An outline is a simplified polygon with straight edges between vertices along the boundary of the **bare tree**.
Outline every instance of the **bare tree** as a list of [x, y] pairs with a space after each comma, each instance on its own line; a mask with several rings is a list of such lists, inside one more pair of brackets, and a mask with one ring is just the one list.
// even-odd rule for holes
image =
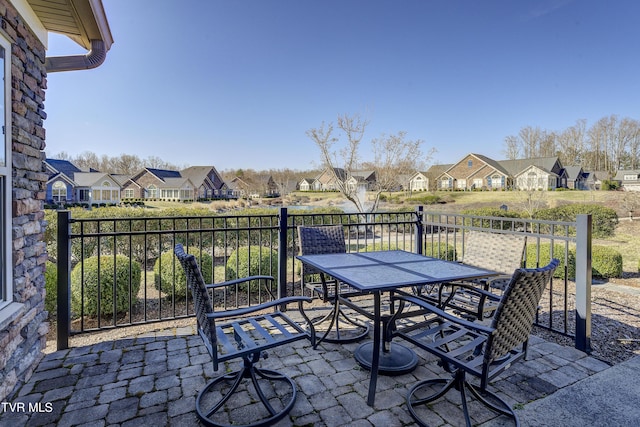
[[515, 160], [520, 158], [520, 142], [516, 136], [507, 136], [505, 139], [505, 149], [503, 152], [505, 155], [507, 160]]
[[556, 142], [558, 154], [561, 161], [564, 165], [581, 165], [584, 159], [586, 124], [586, 120], [582, 119], [577, 121], [575, 125], [568, 128], [557, 135]]
[[307, 136], [317, 145], [321, 153], [322, 164], [331, 174], [337, 188], [347, 200], [351, 202], [360, 213], [373, 212], [378, 208], [381, 192], [396, 190], [400, 184], [398, 180], [401, 176], [410, 174], [421, 168], [427, 161], [431, 154], [424, 156], [420, 150], [423, 140], [406, 140], [406, 132], [401, 132], [389, 136], [383, 135], [371, 142], [374, 156], [373, 160], [367, 163], [372, 169], [375, 174], [375, 184], [368, 190], [373, 190], [373, 200], [370, 206], [366, 206], [364, 185], [358, 181], [359, 171], [363, 164], [361, 156], [361, 143], [369, 122], [357, 114], [351, 115], [338, 115], [337, 127], [341, 133], [340, 137], [334, 135], [334, 127], [332, 123], [327, 124], [323, 122], [320, 127], [311, 129], [306, 132]]

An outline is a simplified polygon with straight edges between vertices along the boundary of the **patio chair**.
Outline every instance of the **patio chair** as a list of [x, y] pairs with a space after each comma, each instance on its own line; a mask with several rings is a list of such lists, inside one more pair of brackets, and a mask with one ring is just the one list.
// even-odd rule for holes
[[[400, 317], [407, 303], [431, 313], [431, 320], [426, 327], [424, 323], [393, 331], [393, 337], [404, 339], [439, 358], [444, 369], [452, 374], [451, 379], [438, 378], [421, 381], [410, 389], [407, 398], [407, 404], [412, 417], [422, 426], [427, 425], [423, 418], [431, 403], [440, 398], [453, 388], [460, 392], [464, 418], [467, 426], [471, 426], [467, 397], [468, 390], [478, 402], [496, 412], [511, 418], [519, 425], [518, 417], [505, 401], [486, 389], [489, 381], [526, 355], [528, 341], [542, 293], [560, 262], [554, 258], [548, 266], [536, 269], [517, 269], [508, 283], [489, 326], [469, 321], [439, 309], [421, 298], [409, 293], [397, 293], [391, 301], [398, 304], [397, 316]], [[471, 384], [467, 379], [467, 374], [480, 378], [480, 386]]]
[[[334, 343], [345, 343], [357, 341], [367, 336], [369, 331], [369, 325], [351, 317], [344, 311], [336, 295], [337, 291], [340, 296], [348, 298], [364, 295], [362, 292], [322, 273], [313, 267], [303, 263], [301, 275], [304, 286], [320, 297], [323, 301], [332, 305], [330, 312], [326, 315], [313, 321], [321, 337], [316, 341], [316, 346], [323, 341]], [[298, 231], [300, 255], [339, 253], [346, 253], [346, 246], [343, 225], [319, 225], [317, 226], [298, 226]], [[323, 331], [318, 326], [328, 322], [328, 326]], [[319, 280], [313, 280], [314, 276], [319, 276]]]
[[488, 318], [495, 312], [499, 299], [494, 298], [494, 294], [500, 296], [511, 278], [514, 271], [521, 267], [526, 244], [526, 236], [489, 232], [469, 231], [465, 237], [463, 257], [460, 261], [465, 264], [498, 272], [499, 276], [461, 282], [448, 282], [441, 285], [438, 289], [437, 301], [439, 306], [452, 310], [470, 320]]
[[[267, 358], [266, 350], [308, 338], [313, 346], [316, 331], [303, 310], [303, 303], [312, 301], [310, 297], [286, 297], [249, 307], [220, 311], [215, 311], [208, 291], [254, 280], [274, 279], [267, 276], [255, 276], [214, 284], [205, 284], [201, 271], [194, 256], [186, 253], [179, 243], [174, 251], [183, 268], [193, 296], [198, 332], [212, 358], [214, 371], [218, 370], [221, 364], [234, 359], [242, 359], [244, 365], [233, 373], [223, 370], [223, 374], [209, 382], [199, 393], [196, 400], [197, 417], [207, 426], [224, 426], [233, 425], [264, 426], [273, 424], [285, 417], [292, 408], [296, 399], [296, 386], [292, 379], [279, 372], [255, 366], [260, 358]], [[307, 323], [305, 327], [274, 307], [284, 307], [290, 303], [297, 303], [300, 314]], [[234, 410], [224, 413], [229, 408], [240, 408], [248, 403], [245, 399], [262, 403], [261, 409], [255, 404], [249, 414], [239, 409], [236, 413], [242, 419], [234, 419]], [[243, 392], [237, 393], [244, 379], [250, 379]], [[235, 394], [237, 401], [231, 399]]]

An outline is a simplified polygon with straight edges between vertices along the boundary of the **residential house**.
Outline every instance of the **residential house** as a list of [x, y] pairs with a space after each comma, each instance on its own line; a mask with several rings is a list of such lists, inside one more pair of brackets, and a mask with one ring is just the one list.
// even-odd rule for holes
[[546, 157], [542, 158], [521, 159], [513, 160], [504, 160], [499, 162], [509, 173], [514, 179], [514, 188], [522, 190], [552, 190], [558, 188], [567, 188], [567, 174], [558, 157]]
[[74, 178], [75, 174], [82, 171], [68, 160], [52, 159], [46, 159], [44, 162], [45, 170], [48, 174], [48, 179], [46, 185], [46, 193], [45, 200], [50, 203], [63, 204], [75, 202], [75, 185]]
[[112, 174], [111, 176], [119, 183], [121, 190], [121, 199], [124, 200], [130, 199], [141, 198], [140, 194], [143, 194], [143, 189], [139, 184], [132, 180], [130, 176], [126, 175], [118, 174]]
[[213, 166], [193, 166], [180, 171], [181, 176], [189, 179], [194, 185], [196, 189], [195, 195], [197, 199], [226, 198], [229, 196], [229, 188], [223, 178]]
[[438, 176], [438, 189], [453, 190], [463, 190], [486, 189], [491, 190], [508, 188], [511, 183], [511, 176], [503, 166], [498, 162], [485, 156], [478, 154], [470, 153], [456, 163], [451, 166]]
[[270, 197], [274, 197], [278, 195], [278, 186], [270, 174], [257, 174], [255, 175], [242, 177], [234, 177], [229, 183], [229, 188], [231, 191], [232, 197], [239, 198], [249, 198]]
[[565, 169], [567, 177], [567, 188], [571, 189], [584, 190], [588, 189], [586, 181], [586, 175], [581, 166], [567, 166]]
[[409, 192], [420, 191], [429, 191], [429, 179], [426, 171], [424, 172], [416, 172], [408, 178], [408, 182], [407, 189]]
[[345, 184], [352, 189], [360, 188], [366, 191], [374, 189], [376, 182], [376, 172], [373, 170], [364, 170], [360, 171], [352, 171]]
[[119, 204], [121, 199], [120, 194], [120, 183], [109, 174], [98, 172], [78, 172], [74, 174], [75, 192], [74, 200], [81, 203], [87, 203], [89, 206], [97, 204]]
[[[3, 104], [1, 117], [3, 130], [0, 145], [0, 335], [0, 401], [6, 401], [18, 384], [29, 379], [43, 356], [48, 329], [47, 314], [44, 308], [45, 288], [44, 270], [47, 259], [44, 231], [46, 227], [43, 210], [50, 170], [44, 164], [45, 131], [44, 122], [45, 89], [54, 81], [46, 78], [49, 73], [98, 68], [104, 61], [113, 41], [101, 0], [46, 1], [38, 0], [0, 0], [0, 63]], [[48, 32], [54, 32], [66, 35], [88, 52], [84, 55], [72, 55], [61, 57], [47, 57]], [[67, 188], [57, 186], [57, 198], [69, 197], [70, 176], [58, 181]]]
[[183, 177], [179, 171], [168, 170], [152, 168], [145, 168], [130, 178], [131, 181], [137, 185], [126, 183], [122, 190], [128, 195], [133, 194], [135, 198], [174, 201], [193, 201], [196, 188], [194, 184], [187, 178]]
[[633, 170], [619, 170], [616, 174], [613, 179], [620, 183], [620, 187], [626, 191], [640, 191], [640, 169], [635, 169]]
[[586, 189], [591, 190], [600, 190], [604, 181], [610, 179], [610, 175], [608, 171], [585, 171], [585, 183]]
[[346, 173], [344, 169], [338, 168], [334, 168], [333, 174], [330, 169], [326, 168], [315, 178], [314, 184], [315, 190], [326, 191], [337, 191], [339, 187], [336, 181], [337, 176], [339, 180], [343, 181], [346, 177]]
[[[316, 191], [320, 189], [315, 187], [316, 182], [316, 178], [303, 178], [298, 184], [297, 186], [300, 191]], [[317, 185], [320, 185], [319, 181]]]

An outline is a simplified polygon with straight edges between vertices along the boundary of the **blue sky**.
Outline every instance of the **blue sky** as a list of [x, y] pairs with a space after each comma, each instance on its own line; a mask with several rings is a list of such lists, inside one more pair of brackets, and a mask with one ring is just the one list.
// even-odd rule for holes
[[[368, 140], [406, 130], [408, 139], [424, 139], [424, 152], [433, 146], [437, 151], [430, 163], [454, 163], [470, 151], [503, 160], [504, 138], [529, 125], [548, 130], [562, 130], [585, 118], [588, 126], [610, 114], [640, 119], [640, 25], [640, 2], [633, 0], [541, 0], [537, 1], [373, 0], [103, 0], [115, 41], [103, 65], [93, 70], [49, 74], [45, 106], [48, 156], [64, 151], [73, 156], [86, 150], [101, 155], [135, 154], [142, 158], [154, 155], [179, 166], [213, 164], [220, 170], [235, 168], [307, 170], [319, 166], [319, 151], [305, 131], [336, 119], [337, 115], [359, 113], [371, 120], [361, 155], [369, 159]], [[50, 36], [48, 56], [84, 53], [65, 37]]]

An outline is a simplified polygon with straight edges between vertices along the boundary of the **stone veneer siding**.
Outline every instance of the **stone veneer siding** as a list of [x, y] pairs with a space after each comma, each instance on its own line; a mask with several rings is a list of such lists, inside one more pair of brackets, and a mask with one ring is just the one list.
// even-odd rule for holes
[[42, 357], [48, 330], [47, 313], [44, 309], [44, 272], [47, 255], [43, 235], [45, 226], [43, 204], [45, 197], [47, 176], [44, 170], [45, 129], [42, 124], [45, 118], [44, 105], [46, 82], [45, 47], [31, 31], [12, 5], [5, 0], [0, 0], [0, 26], [12, 43], [11, 59], [12, 115], [12, 200], [13, 220], [12, 224], [13, 282], [13, 302], [22, 304], [22, 309], [12, 318], [0, 326], [0, 401], [5, 401], [18, 384], [28, 380]]

